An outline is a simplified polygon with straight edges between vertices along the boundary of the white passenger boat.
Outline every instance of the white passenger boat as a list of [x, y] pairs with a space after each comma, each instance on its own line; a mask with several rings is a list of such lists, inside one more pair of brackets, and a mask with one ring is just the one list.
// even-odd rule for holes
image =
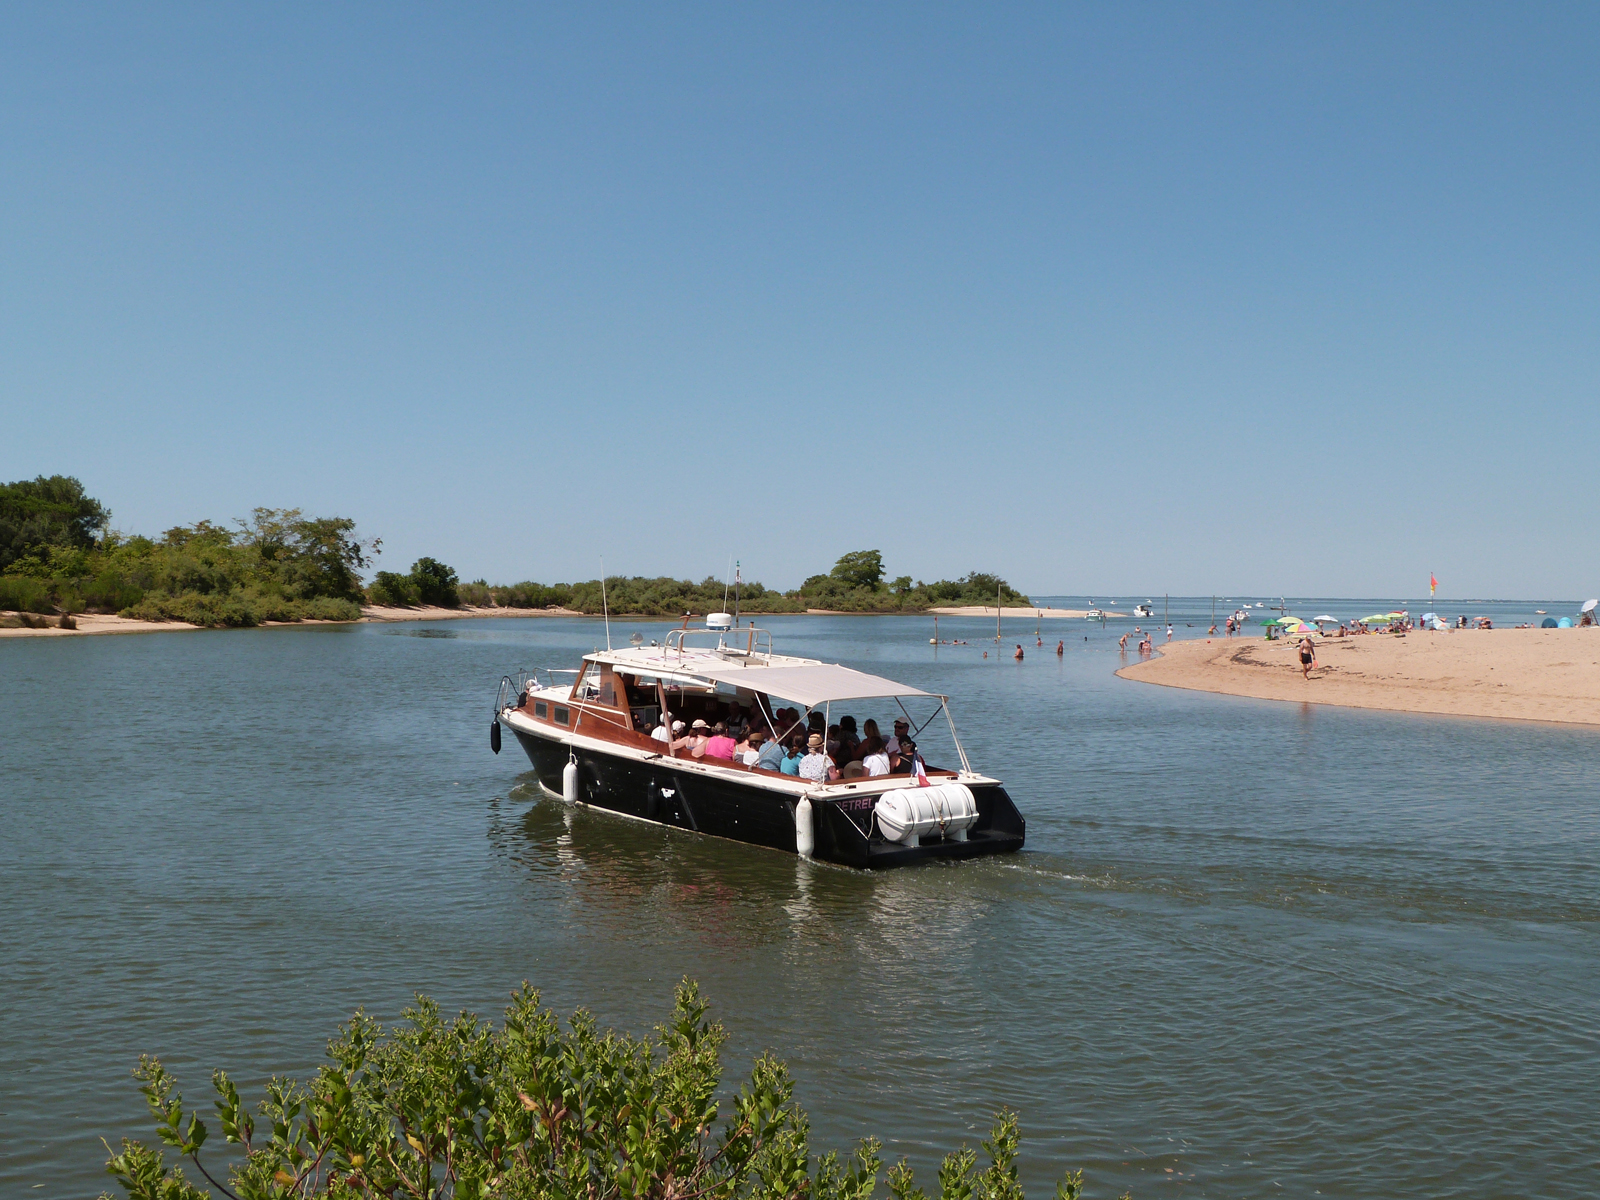
[[1139, 618], [1149, 618], [1153, 616], [1153, 606], [1149, 601], [1135, 606], [1133, 610], [1134, 617]]
[[[752, 627], [730, 631], [710, 623], [706, 629], [673, 629], [662, 645], [591, 652], [568, 683], [547, 669], [502, 678], [490, 741], [498, 752], [501, 728], [510, 731], [532, 762], [540, 787], [550, 796], [647, 821], [861, 868], [889, 867], [931, 858], [965, 858], [1017, 850], [1025, 843], [1025, 822], [1000, 781], [973, 771], [957, 734], [946, 697], [835, 664], [773, 653], [770, 632]], [[926, 774], [855, 775], [824, 783], [711, 757], [697, 757], [650, 736], [661, 721], [721, 720], [736, 703], [780, 742], [807, 728], [815, 712], [825, 729], [846, 714], [875, 713], [884, 726], [903, 715], [921, 748]], [[952, 756], [945, 765], [934, 765], [929, 749], [937, 739]], [[794, 708], [800, 719], [784, 729], [778, 709]]]

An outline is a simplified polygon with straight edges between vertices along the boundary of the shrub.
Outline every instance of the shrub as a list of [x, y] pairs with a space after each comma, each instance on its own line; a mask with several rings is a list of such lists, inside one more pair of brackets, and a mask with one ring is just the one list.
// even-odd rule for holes
[[66, 630], [73, 630], [77, 629], [77, 623], [72, 615], [64, 613], [60, 618], [58, 624], [59, 628]]
[[407, 577], [394, 572], [379, 571], [368, 590], [367, 594], [372, 603], [381, 605], [402, 606], [413, 606], [419, 602], [417, 591]]
[[450, 608], [460, 607], [457, 574], [452, 568], [429, 557], [422, 557], [414, 563], [410, 575], [410, 582], [417, 592], [422, 604]]
[[46, 581], [35, 578], [22, 576], [0, 576], [0, 608], [24, 612], [53, 613], [55, 608], [51, 600], [50, 587]]
[[[687, 981], [679, 987], [674, 1012], [652, 1040], [597, 1030], [592, 1017], [580, 1010], [565, 1030], [526, 985], [514, 995], [501, 1029], [464, 1012], [451, 1022], [425, 997], [404, 1014], [406, 1025], [390, 1030], [359, 1012], [329, 1045], [328, 1063], [308, 1082], [275, 1077], [266, 1086], [260, 1128], [226, 1072], [212, 1074], [222, 1137], [244, 1151], [225, 1188], [200, 1160], [208, 1126], [185, 1108], [175, 1081], [158, 1060], [144, 1057], [135, 1072], [161, 1141], [188, 1160], [213, 1187], [241, 1200], [355, 1198], [558, 1200], [869, 1200], [881, 1173], [880, 1142], [867, 1138], [848, 1157], [811, 1155], [807, 1115], [794, 1103], [787, 1068], [770, 1054], [758, 1058], [738, 1095], [720, 1099], [723, 1028], [706, 1020], [707, 1006]], [[1024, 1200], [1016, 1177], [1020, 1137], [1015, 1114], [1001, 1113], [985, 1149], [987, 1166], [967, 1147], [948, 1155], [939, 1171], [940, 1200]], [[199, 1200], [206, 1195], [158, 1150], [125, 1138], [106, 1166], [134, 1200]], [[893, 1200], [926, 1200], [903, 1159], [887, 1173]], [[1058, 1184], [1056, 1200], [1079, 1200], [1083, 1176], [1075, 1171]]]

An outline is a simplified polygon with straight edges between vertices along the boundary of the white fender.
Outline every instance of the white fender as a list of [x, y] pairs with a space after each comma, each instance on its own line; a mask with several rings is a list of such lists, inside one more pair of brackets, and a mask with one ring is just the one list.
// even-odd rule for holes
[[563, 770], [562, 785], [563, 799], [570, 804], [576, 804], [578, 800], [578, 767], [576, 761], [570, 758]]
[[812, 806], [808, 797], [802, 796], [795, 809], [794, 815], [797, 853], [803, 858], [809, 859], [813, 856], [815, 844]]

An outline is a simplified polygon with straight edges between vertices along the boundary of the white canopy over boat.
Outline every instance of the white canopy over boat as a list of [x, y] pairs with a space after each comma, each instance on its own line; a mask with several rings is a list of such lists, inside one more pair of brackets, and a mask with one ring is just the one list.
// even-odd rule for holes
[[606, 663], [630, 673], [658, 678], [670, 683], [717, 683], [761, 692], [813, 708], [831, 701], [916, 697], [941, 698], [936, 694], [840, 665], [794, 657], [760, 654], [735, 654], [693, 650], [680, 653], [675, 649], [642, 648], [598, 653], [587, 656], [590, 660]]

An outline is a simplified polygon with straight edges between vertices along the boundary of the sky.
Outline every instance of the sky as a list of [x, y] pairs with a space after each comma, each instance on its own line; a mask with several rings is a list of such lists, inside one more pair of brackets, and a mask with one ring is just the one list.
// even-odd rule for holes
[[1600, 7], [1592, 5], [251, 5], [80, 5], [0, 8], [0, 480], [76, 474], [129, 533], [280, 506], [354, 518], [393, 571], [431, 554], [469, 579], [561, 581], [612, 573], [720, 578], [736, 557], [746, 578], [790, 588], [852, 549], [881, 549], [888, 573], [930, 579], [990, 570], [1032, 594], [1419, 595], [1434, 572], [1443, 596], [1587, 596], [1600, 589], [1595, 458], [1600, 445]]

